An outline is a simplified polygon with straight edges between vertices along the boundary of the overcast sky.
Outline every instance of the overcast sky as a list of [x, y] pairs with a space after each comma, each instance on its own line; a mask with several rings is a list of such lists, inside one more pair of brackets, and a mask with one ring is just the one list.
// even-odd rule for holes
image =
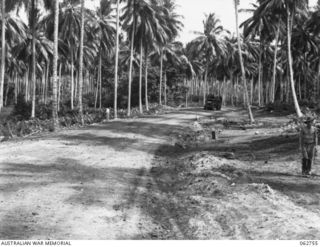
[[[203, 26], [202, 22], [204, 19], [205, 14], [215, 13], [220, 20], [223, 27], [231, 32], [235, 32], [235, 18], [234, 5], [233, 0], [176, 0], [179, 6], [178, 10], [180, 14], [184, 16], [184, 29], [181, 35], [180, 40], [183, 42], [187, 42], [191, 40], [195, 37], [192, 33], [194, 31], [203, 31]], [[239, 9], [243, 8], [244, 9], [250, 8], [251, 4], [256, 2], [254, 0], [240, 0], [240, 5]], [[250, 17], [250, 14], [246, 13], [240, 13], [239, 15], [240, 23]], [[310, 0], [310, 7], [316, 4], [317, 0]]]
[[[191, 32], [196, 31], [203, 31], [203, 25], [202, 21], [204, 20], [205, 14], [215, 13], [220, 20], [223, 27], [231, 32], [235, 32], [235, 20], [234, 7], [233, 0], [176, 0], [178, 7], [177, 12], [185, 18], [181, 21], [184, 23], [184, 28], [180, 35], [179, 40], [185, 43], [192, 40], [196, 36]], [[251, 4], [255, 2], [255, 0], [240, 0], [240, 5], [239, 9], [246, 9], [251, 7]], [[251, 15], [247, 13], [239, 13], [240, 23], [247, 19]], [[100, 0], [86, 0], [87, 7], [97, 4]], [[310, 6], [314, 6], [318, 0], [309, 0]]]

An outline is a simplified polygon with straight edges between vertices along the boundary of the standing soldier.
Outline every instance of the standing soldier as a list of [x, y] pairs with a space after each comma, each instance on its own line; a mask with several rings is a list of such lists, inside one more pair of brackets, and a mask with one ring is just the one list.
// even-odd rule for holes
[[310, 173], [315, 154], [317, 143], [318, 145], [317, 131], [315, 127], [313, 125], [314, 119], [310, 117], [309, 116], [305, 122], [306, 126], [302, 127], [300, 133], [300, 147], [302, 154], [302, 174], [305, 175], [310, 175]]

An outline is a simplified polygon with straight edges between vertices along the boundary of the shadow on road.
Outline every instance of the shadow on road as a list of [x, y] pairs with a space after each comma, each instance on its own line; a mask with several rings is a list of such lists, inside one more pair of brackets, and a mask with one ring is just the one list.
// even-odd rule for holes
[[[69, 193], [57, 194], [47, 195], [49, 198], [47, 202], [52, 211], [63, 212], [60, 207], [79, 207], [102, 208], [116, 211], [130, 208], [137, 204], [143, 193], [140, 189], [147, 184], [148, 175], [144, 169], [110, 167], [98, 168], [87, 166], [74, 159], [57, 159], [54, 163], [42, 165], [10, 163], [3, 164], [0, 176], [2, 182], [0, 189], [3, 197], [14, 193], [20, 194], [30, 190], [39, 188], [39, 193], [43, 193], [53, 187], [60, 186], [67, 186]], [[65, 215], [50, 219], [50, 224], [42, 224], [37, 221], [37, 216], [32, 214], [35, 212], [40, 215], [46, 213], [42, 209], [43, 203], [37, 205], [35, 201], [31, 207], [23, 202], [21, 206], [17, 204], [14, 208], [7, 211], [5, 215], [1, 218], [0, 227], [0, 239], [29, 239], [35, 236], [49, 236], [53, 233], [57, 236], [65, 236], [64, 222], [53, 224], [62, 217], [67, 220], [70, 214], [67, 210]], [[116, 204], [121, 205], [117, 209]], [[80, 221], [82, 216], [78, 215]], [[138, 203], [142, 206], [142, 201]]]

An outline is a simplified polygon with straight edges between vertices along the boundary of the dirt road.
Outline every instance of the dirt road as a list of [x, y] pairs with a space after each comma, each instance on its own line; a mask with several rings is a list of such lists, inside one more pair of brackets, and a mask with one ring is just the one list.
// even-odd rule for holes
[[[236, 119], [246, 115], [242, 112], [228, 109], [218, 113], [206, 112], [196, 109], [191, 109], [148, 118], [113, 121], [76, 130], [69, 130], [41, 137], [0, 144], [0, 239], [261, 239], [318, 239], [320, 232], [320, 192], [319, 188], [320, 180], [316, 175], [310, 179], [299, 177], [299, 154], [297, 150], [297, 140], [295, 135], [282, 136], [277, 132], [278, 128], [244, 130], [233, 128], [224, 129], [221, 135], [221, 142], [184, 149], [174, 146], [173, 135], [190, 131], [190, 126], [197, 117], [213, 116]], [[269, 116], [259, 116], [263, 121], [281, 124], [289, 119], [285, 117]], [[231, 161], [220, 156], [222, 151], [233, 152], [235, 156]], [[320, 174], [319, 167], [315, 167], [316, 174]]]
[[[148, 174], [152, 166], [155, 152], [163, 143], [170, 143], [169, 137], [171, 132], [182, 128], [199, 114], [195, 112], [189, 112], [185, 114], [175, 113], [150, 118], [114, 121], [77, 130], [68, 130], [50, 136], [0, 144], [0, 239], [131, 239], [152, 238], [152, 229], [158, 227], [156, 220], [151, 215], [145, 214], [144, 208], [148, 187], [153, 187], [153, 178]], [[204, 117], [207, 113], [199, 113]]]

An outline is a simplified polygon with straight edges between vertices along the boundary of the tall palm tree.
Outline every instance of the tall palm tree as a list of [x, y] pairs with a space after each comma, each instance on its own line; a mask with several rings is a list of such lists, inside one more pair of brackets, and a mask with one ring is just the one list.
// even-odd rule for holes
[[305, 11], [307, 6], [307, 0], [295, 1], [297, 0], [259, 0], [260, 8], [262, 9], [261, 14], [266, 14], [271, 11], [277, 13], [282, 13], [286, 18], [287, 45], [287, 56], [289, 72], [289, 76], [292, 95], [297, 116], [301, 117], [302, 115], [299, 104], [297, 98], [295, 87], [293, 67], [292, 54], [291, 47], [292, 33], [294, 22], [294, 18], [297, 12]]
[[[130, 117], [131, 115], [131, 104], [132, 84], [132, 73], [133, 67], [134, 53], [135, 35], [136, 29], [137, 17], [136, 10], [137, 12], [136, 0], [131, 0], [133, 1], [127, 1], [127, 4], [124, 15], [125, 16], [127, 17], [125, 23], [124, 21], [124, 26], [126, 27], [128, 32], [128, 36], [130, 40], [130, 60], [129, 67], [128, 86], [128, 97], [127, 116]], [[131, 19], [131, 26], [129, 23]]]
[[166, 45], [174, 41], [178, 34], [178, 32], [182, 30], [183, 24], [180, 20], [183, 17], [176, 13], [177, 6], [174, 0], [164, 0], [162, 1], [154, 1], [153, 5], [156, 7], [156, 11], [158, 15], [163, 27], [167, 34], [167, 39], [164, 39], [161, 43], [161, 39], [159, 44], [160, 64], [160, 68], [159, 91], [159, 104], [162, 105], [162, 88], [163, 70], [164, 48]]
[[6, 58], [6, 54], [9, 48], [8, 43], [12, 47], [17, 43], [13, 42], [13, 37], [21, 39], [18, 43], [22, 43], [26, 33], [26, 27], [20, 19], [13, 17], [14, 16], [8, 13], [16, 8], [19, 8], [22, 4], [26, 4], [29, 2], [25, 0], [12, 0], [10, 1], [2, 0], [1, 5], [1, 21], [2, 32], [1, 30], [2, 47], [0, 75], [0, 112], [3, 105], [3, 93], [4, 81], [6, 66], [5, 68]]
[[6, 38], [5, 34], [6, 20], [5, 14], [6, 16], [5, 5], [5, 0], [2, 0], [1, 5], [1, 15], [2, 19], [1, 28], [1, 47], [2, 51], [1, 54], [1, 58], [0, 85], [0, 113], [3, 107], [3, 95], [4, 83], [5, 65], [5, 42]]
[[203, 67], [204, 65], [204, 77], [203, 96], [204, 94], [203, 101], [204, 104], [206, 100], [206, 91], [208, 75], [209, 66], [212, 59], [220, 56], [225, 53], [225, 44], [223, 43], [222, 36], [224, 33], [224, 29], [220, 24], [220, 20], [212, 13], [207, 15], [205, 20], [203, 21], [204, 29], [204, 33], [198, 32], [194, 32], [199, 36], [191, 42], [191, 46], [193, 50], [193, 53], [202, 55], [202, 59], [204, 62]]
[[[34, 118], [35, 116], [36, 91], [36, 36], [37, 21], [39, 20], [39, 4], [40, 4], [39, 0], [30, 0], [32, 1], [24, 0], [13, 0], [10, 4], [10, 8], [11, 10], [15, 7], [19, 8], [24, 5], [27, 10], [28, 17], [29, 21], [29, 25], [31, 30], [32, 40], [32, 57], [31, 70], [32, 92], [32, 106], [31, 117]], [[52, 10], [54, 5], [52, 1], [50, 0], [40, 0], [45, 9]]]
[[79, 58], [79, 97], [78, 101], [79, 107], [79, 112], [81, 120], [81, 123], [84, 124], [83, 111], [82, 97], [83, 85], [83, 54], [84, 46], [83, 48], [84, 42], [84, 0], [81, 0], [81, 16], [80, 29], [80, 33]]
[[77, 2], [73, 2], [69, 0], [64, 2], [60, 12], [59, 21], [60, 22], [59, 27], [59, 38], [67, 45], [68, 49], [68, 54], [70, 66], [70, 73], [71, 79], [70, 86], [71, 84], [70, 95], [71, 99], [70, 100], [71, 104], [70, 106], [72, 110], [74, 109], [75, 85], [74, 72], [75, 74], [75, 63], [76, 59], [75, 59], [79, 46], [80, 29], [81, 15], [81, 10], [75, 6]]
[[246, 75], [243, 61], [241, 45], [241, 41], [239, 31], [238, 12], [238, 10], [239, 0], [234, 0], [235, 11], [236, 23], [236, 29], [238, 44], [238, 50], [240, 63], [242, 76], [242, 79], [245, 92], [245, 98], [249, 116], [249, 119], [251, 123], [254, 123], [254, 120], [250, 105], [248, 92], [247, 88]]
[[266, 50], [261, 48], [266, 44], [272, 45], [270, 44], [275, 40], [274, 44], [273, 67], [272, 78], [270, 90], [270, 102], [273, 103], [275, 99], [275, 95], [277, 66], [278, 48], [278, 44], [280, 39], [280, 35], [284, 25], [284, 21], [281, 17], [285, 15], [281, 12], [269, 8], [265, 9], [267, 5], [253, 5], [254, 7], [253, 11], [253, 16], [240, 25], [244, 27], [244, 36], [246, 37], [250, 35], [254, 36], [257, 35], [259, 36], [261, 46], [259, 58], [259, 83], [261, 83], [262, 64], [261, 63], [262, 51]]
[[[44, 61], [47, 65], [51, 59], [53, 52], [53, 42], [47, 37], [45, 31], [44, 33], [42, 25], [37, 25], [36, 27], [35, 38], [36, 70], [38, 78], [42, 73], [43, 65]], [[25, 68], [24, 70], [26, 74], [26, 78], [29, 79], [30, 71], [32, 65], [33, 59], [32, 61], [33, 51], [32, 53], [33, 39], [30, 29], [26, 29], [26, 38], [21, 42], [17, 42], [13, 48], [12, 53], [13, 57], [25, 64]], [[26, 100], [29, 100], [30, 96], [29, 89], [32, 93], [33, 89], [34, 88], [30, 87], [25, 91]]]
[[[139, 84], [139, 109], [141, 114], [143, 112], [142, 103], [142, 76], [143, 56], [144, 52], [146, 57], [148, 56], [148, 52], [153, 49], [155, 44], [154, 40], [161, 41], [165, 39], [167, 34], [165, 32], [154, 7], [148, 0], [142, 0], [138, 2], [136, 9], [137, 20], [135, 24], [136, 32], [137, 43], [138, 45], [136, 49], [140, 51], [140, 70], [139, 77], [140, 75]], [[147, 110], [148, 108], [148, 99], [147, 84], [146, 89], [145, 95], [146, 99], [145, 101]], [[148, 62], [147, 58], [145, 61]]]
[[34, 118], [35, 116], [36, 87], [36, 50], [35, 46], [36, 26], [36, 22], [38, 13], [38, 9], [36, 8], [36, 4], [38, 4], [38, 1], [36, 0], [32, 0], [31, 2], [31, 6], [30, 21], [32, 33], [32, 64], [31, 71], [32, 79], [31, 77], [32, 83], [32, 105], [31, 118]]
[[[71, 80], [70, 84], [71, 88], [70, 92], [71, 102], [70, 106], [72, 110], [74, 109], [75, 93], [75, 67], [77, 63], [78, 59], [81, 28], [81, 4], [79, 7], [80, 0], [64, 0], [60, 5], [59, 18], [59, 28], [58, 26], [59, 34], [59, 52], [66, 57], [66, 61], [70, 64], [69, 68], [70, 72]], [[41, 22], [41, 25], [44, 26], [48, 36], [51, 37], [54, 30], [54, 20], [55, 18], [54, 13], [49, 13], [49, 15], [45, 16]], [[97, 19], [89, 10], [85, 9], [85, 15], [88, 20]], [[93, 31], [88, 29], [89, 24], [84, 26], [86, 34]]]
[[298, 117], [302, 117], [302, 113], [297, 99], [295, 88], [294, 77], [292, 59], [291, 43], [292, 35], [293, 22], [296, 9], [298, 7], [295, 2], [295, 1], [291, 0], [293, 1], [287, 1], [285, 7], [286, 7], [287, 15], [287, 41], [288, 55], [289, 71], [290, 79], [292, 94], [296, 111]]
[[114, 40], [115, 30], [113, 24], [113, 20], [111, 2], [108, 0], [100, 0], [100, 5], [97, 11], [97, 17], [92, 20], [95, 27], [94, 33], [97, 35], [93, 37], [93, 41], [98, 40], [98, 45], [99, 49], [98, 53], [99, 59], [98, 75], [99, 81], [98, 79], [99, 87], [99, 107], [101, 110], [102, 104], [102, 60], [103, 54], [105, 55], [109, 53], [114, 46]]
[[120, 24], [120, 0], [117, 0], [116, 15], [116, 36], [115, 55], [115, 66], [114, 85], [114, 118], [117, 119], [117, 103], [118, 97], [117, 99], [118, 89], [118, 73], [119, 55], [119, 42]]
[[58, 123], [58, 113], [57, 84], [57, 80], [58, 80], [57, 76], [58, 56], [58, 49], [59, 21], [59, 0], [55, 0], [54, 17], [55, 15], [54, 22], [54, 39], [53, 68], [53, 110], [52, 114], [53, 118], [53, 123], [54, 129], [57, 127]]

